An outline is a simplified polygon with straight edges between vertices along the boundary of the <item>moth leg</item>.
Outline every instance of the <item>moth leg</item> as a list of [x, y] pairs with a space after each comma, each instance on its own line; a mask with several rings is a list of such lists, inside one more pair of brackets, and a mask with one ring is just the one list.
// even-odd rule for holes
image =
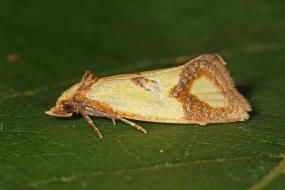
[[127, 124], [131, 125], [131, 126], [136, 128], [137, 129], [141, 131], [145, 134], [147, 134], [147, 133], [146, 129], [145, 129], [138, 125], [130, 121], [120, 117], [116, 118]]
[[88, 123], [91, 125], [101, 140], [102, 138], [103, 140], [103, 136], [99, 130], [88, 115], [83, 112], [80, 112]]
[[116, 124], [115, 119], [112, 119], [113, 124], [116, 126]]

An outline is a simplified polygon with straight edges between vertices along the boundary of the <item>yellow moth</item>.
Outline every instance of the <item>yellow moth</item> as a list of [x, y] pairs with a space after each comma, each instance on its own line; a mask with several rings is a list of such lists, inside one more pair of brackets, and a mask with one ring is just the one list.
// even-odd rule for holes
[[117, 75], [108, 77], [98, 78], [88, 71], [85, 72], [80, 82], [74, 85], [63, 93], [58, 99], [55, 106], [45, 113], [49, 115], [61, 117], [70, 117], [74, 113], [81, 113], [86, 120], [94, 129], [100, 138], [104, 138], [89, 116], [106, 117], [112, 119], [115, 125], [115, 120], [119, 120], [132, 126], [147, 134], [147, 130], [125, 118], [153, 122], [177, 123], [186, 124], [197, 124], [204, 125], [208, 123], [223, 123], [239, 121], [243, 121], [249, 118], [248, 112], [252, 110], [248, 102], [235, 88], [234, 82], [225, 66], [226, 64], [219, 54], [204, 54], [182, 65], [177, 67], [137, 73]]

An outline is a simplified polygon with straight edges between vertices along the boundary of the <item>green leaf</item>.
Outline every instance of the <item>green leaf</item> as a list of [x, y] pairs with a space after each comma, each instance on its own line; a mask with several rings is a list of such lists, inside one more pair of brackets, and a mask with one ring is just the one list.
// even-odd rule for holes
[[[0, 2], [0, 143], [0, 189], [177, 189], [245, 189], [249, 188], [284, 189], [285, 119], [285, 81], [284, 72], [285, 28], [284, 1], [278, 1], [167, 1], [93, 1], [89, 0], [74, 2], [65, 0], [59, 1], [51, 1], [10, 0]], [[116, 74], [163, 68], [180, 65], [189, 58], [208, 52], [216, 52], [221, 54], [226, 61], [239, 90], [246, 96], [253, 108], [250, 120], [243, 122], [220, 124], [212, 124], [205, 126], [193, 125], [163, 124], [134, 121], [148, 130], [149, 134], [145, 135], [120, 122], [114, 127], [111, 120], [100, 118], [92, 118], [103, 134], [105, 140], [100, 140], [83, 118], [78, 115], [68, 119], [61, 119], [48, 116], [43, 113], [56, 103], [55, 102], [60, 93], [79, 80], [86, 69], [91, 70], [98, 77]]]

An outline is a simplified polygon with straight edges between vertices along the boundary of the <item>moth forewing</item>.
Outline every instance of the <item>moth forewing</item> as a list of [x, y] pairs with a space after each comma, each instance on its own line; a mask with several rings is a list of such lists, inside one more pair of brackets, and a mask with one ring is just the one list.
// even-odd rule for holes
[[98, 83], [93, 85], [86, 95], [87, 99], [93, 100], [109, 107], [118, 115], [132, 119], [159, 122], [165, 122], [176, 123], [184, 119], [184, 114], [182, 104], [175, 99], [169, 97], [169, 90], [179, 82], [179, 75], [183, 68], [178, 68], [176, 69], [169, 69], [161, 70], [154, 75], [150, 72], [142, 73], [140, 75], [136, 74], [131, 74], [123, 77], [119, 77], [118, 79], [111, 77], [111, 79], [107, 77], [98, 81]]
[[103, 137], [98, 129], [88, 116], [96, 116], [107, 117], [113, 120], [113, 122], [117, 119], [132, 126], [145, 133], [147, 130], [124, 118], [154, 122], [179, 123], [189, 124], [194, 123], [203, 125], [209, 123], [222, 123], [239, 121], [243, 121], [249, 118], [248, 111], [251, 111], [251, 107], [245, 98], [235, 89], [233, 81], [228, 71], [222, 58], [217, 54], [204, 54], [179, 67], [136, 73], [119, 75], [108, 77], [104, 77], [99, 79], [89, 72], [85, 72], [81, 81], [68, 90], [64, 92], [57, 102], [55, 107], [45, 113], [50, 115], [62, 117], [71, 116], [70, 112], [71, 108], [76, 112], [80, 112], [101, 138]]

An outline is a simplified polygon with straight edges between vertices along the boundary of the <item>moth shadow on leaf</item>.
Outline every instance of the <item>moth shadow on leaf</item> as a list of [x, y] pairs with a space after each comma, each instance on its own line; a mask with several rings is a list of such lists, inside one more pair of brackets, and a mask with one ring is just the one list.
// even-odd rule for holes
[[255, 102], [251, 99], [253, 98], [255, 89], [259, 86], [259, 84], [255, 82], [253, 82], [249, 83], [240, 85], [238, 85], [236, 87], [241, 94], [248, 100], [252, 108], [252, 110], [253, 111], [249, 112], [250, 116], [250, 120], [254, 118], [257, 114], [258, 116], [258, 110], [256, 110]]

